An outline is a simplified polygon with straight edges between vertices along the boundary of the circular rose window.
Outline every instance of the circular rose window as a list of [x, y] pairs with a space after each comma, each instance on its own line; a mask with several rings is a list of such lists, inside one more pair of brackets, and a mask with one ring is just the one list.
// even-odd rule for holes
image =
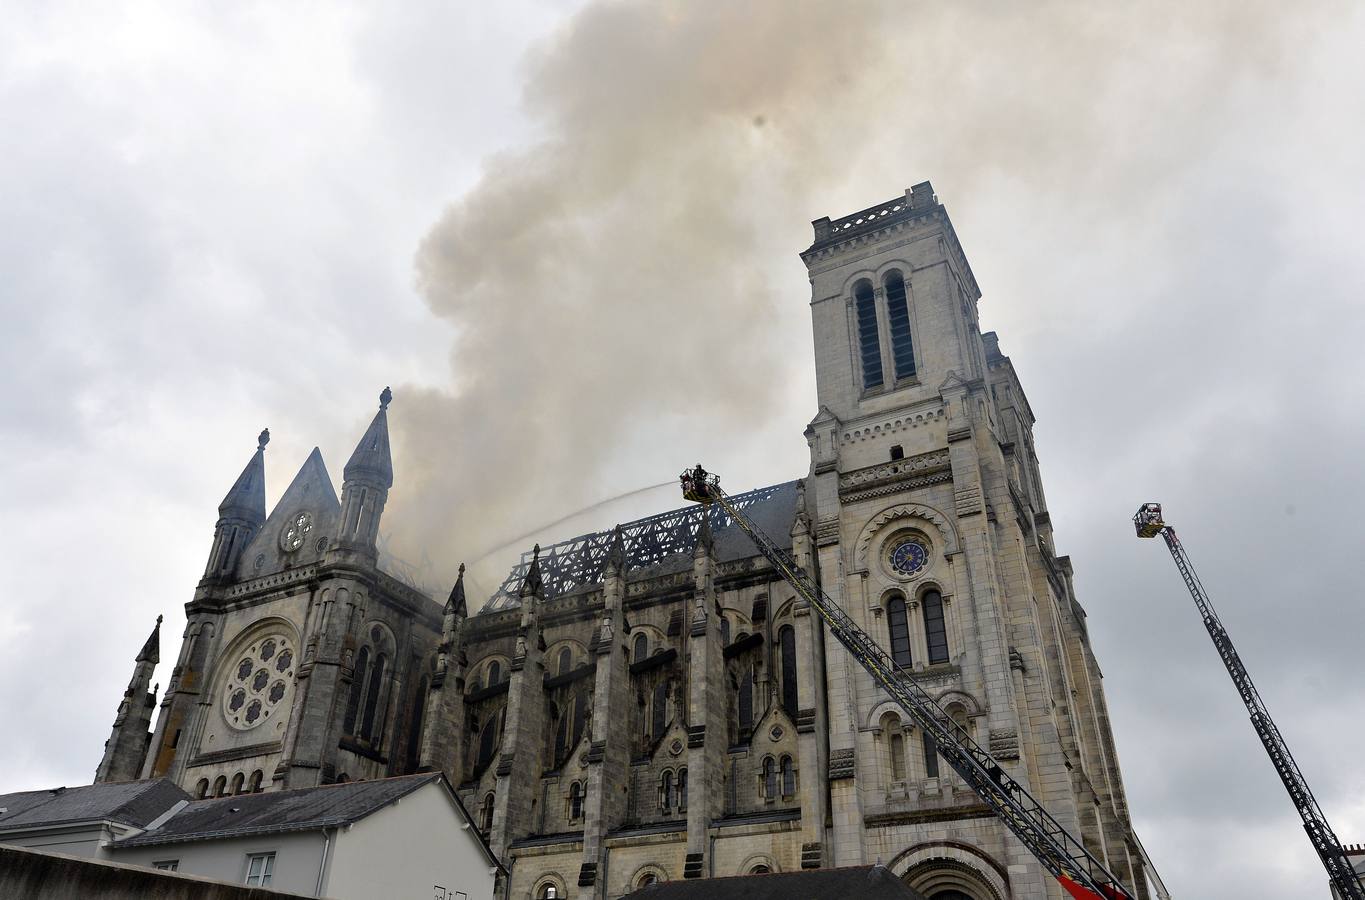
[[287, 710], [293, 687], [296, 653], [289, 638], [277, 633], [263, 636], [247, 647], [235, 663], [223, 692], [223, 712], [228, 724], [239, 730], [249, 730], [271, 719], [279, 719]]

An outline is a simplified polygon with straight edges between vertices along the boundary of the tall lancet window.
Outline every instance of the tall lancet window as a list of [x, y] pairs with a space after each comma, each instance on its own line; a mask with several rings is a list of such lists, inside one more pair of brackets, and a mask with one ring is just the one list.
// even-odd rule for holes
[[923, 596], [922, 601], [929, 663], [949, 662], [949, 653], [941, 594], [935, 590], [928, 590]]
[[905, 600], [901, 595], [895, 594], [887, 604], [887, 617], [892, 658], [897, 665], [907, 669], [911, 666], [910, 642]]
[[867, 389], [880, 386], [883, 382], [882, 362], [877, 320], [876, 303], [872, 284], [866, 280], [858, 282], [854, 289], [859, 346], [863, 372], [863, 387]]
[[908, 308], [906, 285], [900, 272], [892, 272], [887, 275], [884, 283], [887, 301], [887, 311], [896, 380], [915, 375], [915, 363]]
[[795, 633], [792, 625], [784, 625], [779, 631], [779, 641], [781, 657], [781, 695], [782, 705], [789, 716], [795, 718], [797, 711], [797, 667]]

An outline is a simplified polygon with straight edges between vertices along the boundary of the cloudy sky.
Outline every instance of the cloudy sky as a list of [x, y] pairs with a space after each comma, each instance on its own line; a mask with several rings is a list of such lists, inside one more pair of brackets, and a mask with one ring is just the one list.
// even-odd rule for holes
[[[495, 587], [511, 539], [602, 500], [656, 484], [701, 458], [739, 489], [805, 474], [804, 426], [814, 413], [807, 284], [796, 253], [810, 242], [809, 220], [851, 212], [932, 179], [983, 285], [982, 324], [998, 331], [1028, 390], [1060, 552], [1071, 554], [1106, 684], [1135, 824], [1175, 897], [1326, 897], [1324, 877], [1161, 544], [1134, 540], [1128, 519], [1139, 501], [1161, 499], [1188, 544], [1244, 657], [1342, 841], [1365, 842], [1365, 709], [1360, 668], [1365, 602], [1358, 585], [1365, 448], [1361, 211], [1365, 206], [1365, 7], [1350, 3], [1188, 2], [1106, 3], [504, 2], [497, 4], [85, 4], [0, 2], [0, 355], [0, 470], [4, 471], [0, 623], [1, 790], [88, 782], [136, 652], [158, 612], [168, 616], [163, 655], [174, 658], [183, 612], [208, 553], [217, 504], [269, 425], [268, 493], [273, 502], [316, 444], [335, 477], [389, 383], [397, 476], [385, 523], [389, 550], [438, 591], [463, 559], [485, 592]], [[668, 489], [601, 506], [543, 534], [557, 538], [673, 505]]]

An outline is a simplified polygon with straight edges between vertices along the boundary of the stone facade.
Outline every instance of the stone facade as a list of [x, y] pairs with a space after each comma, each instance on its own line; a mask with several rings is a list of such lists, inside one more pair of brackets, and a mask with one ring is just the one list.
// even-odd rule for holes
[[[391, 478], [382, 407], [348, 467], [339, 505], [316, 452], [269, 518], [250, 493], [259, 452], [223, 506], [208, 572], [189, 608], [190, 624], [143, 770], [144, 777], [168, 773], [191, 791], [235, 771], [265, 771], [269, 785], [291, 786], [428, 768], [443, 769], [509, 869], [511, 898], [617, 897], [653, 880], [884, 863], [926, 897], [1063, 898], [1060, 888], [938, 756], [721, 510], [693, 506], [530, 552], [479, 614], [468, 616], [461, 579], [443, 610], [376, 567], [372, 540]], [[1056, 556], [1032, 436], [1033, 416], [1010, 360], [978, 326], [976, 284], [946, 212], [925, 182], [892, 201], [834, 221], [817, 220], [813, 245], [802, 254], [812, 286], [818, 412], [806, 431], [812, 462], [805, 478], [736, 497], [748, 516], [817, 577], [824, 590], [920, 680], [955, 720], [1143, 899], [1145, 895], [1101, 684], [1067, 557]], [[252, 686], [266, 639], [297, 652], [298, 664], [270, 724], [244, 728]], [[314, 528], [301, 548], [290, 545], [306, 511]]]

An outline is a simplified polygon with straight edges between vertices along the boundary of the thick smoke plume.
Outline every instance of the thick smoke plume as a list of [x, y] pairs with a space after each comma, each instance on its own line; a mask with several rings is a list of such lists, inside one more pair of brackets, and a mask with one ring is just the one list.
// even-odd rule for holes
[[[804, 275], [794, 252], [809, 241], [808, 220], [878, 202], [930, 176], [960, 217], [990, 191], [1073, 192], [1078, 216], [1093, 212], [1092, 190], [1146, 209], [1166, 196], [1159, 186], [1172, 149], [1144, 153], [1143, 142], [1184, 129], [1214, 137], [1218, 116], [1201, 126], [1211, 98], [1274, 71], [1291, 36], [1254, 24], [1244, 4], [1171, 4], [1168, 11], [1120, 6], [861, 3], [629, 4], [592, 2], [530, 60], [525, 105], [543, 130], [538, 144], [491, 159], [478, 186], [448, 209], [416, 254], [418, 282], [433, 311], [457, 327], [449, 391], [402, 390], [393, 423], [401, 434], [402, 472], [389, 510], [397, 549], [410, 558], [431, 554], [439, 581], [448, 581], [458, 561], [490, 549], [490, 543], [614, 494], [654, 483], [699, 456], [757, 481], [796, 477], [805, 471], [799, 427], [814, 413]], [[508, 558], [496, 555], [491, 567], [474, 575], [489, 590]]]

